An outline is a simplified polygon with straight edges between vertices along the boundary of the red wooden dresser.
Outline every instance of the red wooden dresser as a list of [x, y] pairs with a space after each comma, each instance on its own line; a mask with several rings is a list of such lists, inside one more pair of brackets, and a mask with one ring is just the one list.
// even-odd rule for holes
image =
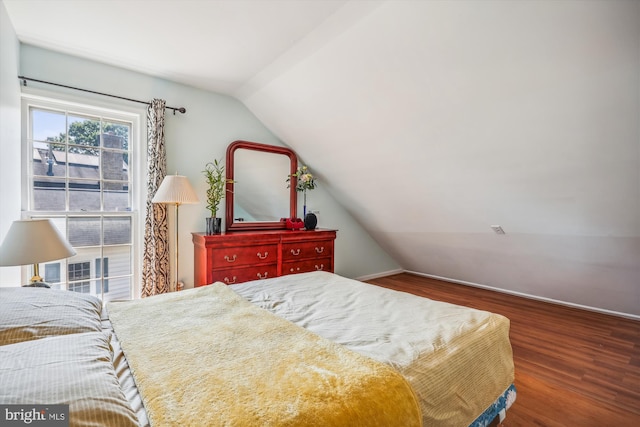
[[336, 236], [336, 230], [317, 229], [309, 231], [295, 230], [236, 231], [217, 235], [207, 235], [203, 233], [192, 233], [194, 246], [194, 286], [202, 286], [218, 281], [230, 284], [318, 270], [334, 272], [334, 243]]

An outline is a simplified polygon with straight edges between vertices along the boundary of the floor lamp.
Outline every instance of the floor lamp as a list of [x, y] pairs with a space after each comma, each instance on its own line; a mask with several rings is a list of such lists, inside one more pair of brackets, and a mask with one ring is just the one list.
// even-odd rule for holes
[[175, 253], [174, 261], [175, 265], [175, 274], [176, 278], [174, 287], [174, 291], [179, 290], [178, 259], [178, 240], [179, 236], [178, 232], [179, 218], [178, 213], [180, 204], [194, 204], [200, 201], [186, 176], [174, 175], [166, 175], [152, 200], [152, 203], [167, 204], [171, 204], [175, 205], [175, 239], [174, 243]]
[[28, 284], [23, 286], [50, 288], [39, 274], [39, 263], [48, 262], [70, 257], [76, 254], [76, 252], [49, 219], [15, 220], [10, 227], [0, 248], [0, 266], [15, 266], [33, 264], [33, 276]]

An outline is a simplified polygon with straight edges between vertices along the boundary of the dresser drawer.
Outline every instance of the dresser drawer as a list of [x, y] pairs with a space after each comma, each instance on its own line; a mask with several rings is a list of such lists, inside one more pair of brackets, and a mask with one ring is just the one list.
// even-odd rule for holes
[[319, 258], [296, 261], [290, 261], [282, 264], [282, 275], [286, 275], [309, 272], [316, 271], [322, 271], [333, 272], [332, 257], [327, 257], [323, 258]]
[[283, 262], [286, 262], [296, 260], [323, 257], [331, 257], [333, 254], [333, 240], [317, 240], [319, 241], [295, 242], [287, 243], [283, 244], [283, 252], [282, 256]]
[[272, 278], [277, 276], [277, 264], [272, 265], [254, 266], [241, 268], [237, 268], [222, 270], [217, 270], [212, 272], [213, 282], [219, 281], [228, 284], [232, 284], [261, 279]]
[[216, 235], [208, 235], [204, 233], [192, 233], [194, 246], [194, 286], [203, 286], [216, 282], [231, 284], [286, 275], [320, 270], [330, 272], [334, 272], [334, 243], [336, 236], [336, 230], [317, 229], [312, 231], [286, 230], [252, 230], [228, 232]]
[[234, 268], [241, 266], [252, 266], [258, 264], [264, 264], [277, 263], [277, 245], [252, 246], [244, 246], [224, 248], [216, 248], [211, 250], [211, 259], [214, 270]]

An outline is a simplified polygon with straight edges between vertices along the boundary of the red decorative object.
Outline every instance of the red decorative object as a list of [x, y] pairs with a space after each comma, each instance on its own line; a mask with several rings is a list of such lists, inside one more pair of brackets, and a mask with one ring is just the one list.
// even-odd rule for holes
[[286, 221], [286, 228], [290, 230], [295, 230], [304, 228], [304, 223], [302, 219], [298, 218], [286, 218], [285, 223]]

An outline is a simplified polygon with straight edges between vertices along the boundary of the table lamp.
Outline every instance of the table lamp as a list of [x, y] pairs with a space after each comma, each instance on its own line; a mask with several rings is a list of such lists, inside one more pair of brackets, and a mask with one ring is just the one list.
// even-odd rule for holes
[[28, 219], [14, 221], [10, 227], [0, 248], [0, 266], [17, 266], [33, 264], [33, 276], [28, 284], [22, 286], [49, 287], [39, 275], [39, 263], [57, 260], [75, 255], [75, 251], [49, 219]]
[[186, 176], [181, 176], [177, 175], [167, 175], [163, 180], [155, 195], [152, 199], [152, 203], [171, 204], [175, 204], [175, 239], [174, 243], [175, 247], [174, 253], [175, 273], [176, 277], [174, 291], [179, 290], [178, 259], [178, 213], [179, 205], [184, 204], [194, 204], [200, 202], [194, 190]]

